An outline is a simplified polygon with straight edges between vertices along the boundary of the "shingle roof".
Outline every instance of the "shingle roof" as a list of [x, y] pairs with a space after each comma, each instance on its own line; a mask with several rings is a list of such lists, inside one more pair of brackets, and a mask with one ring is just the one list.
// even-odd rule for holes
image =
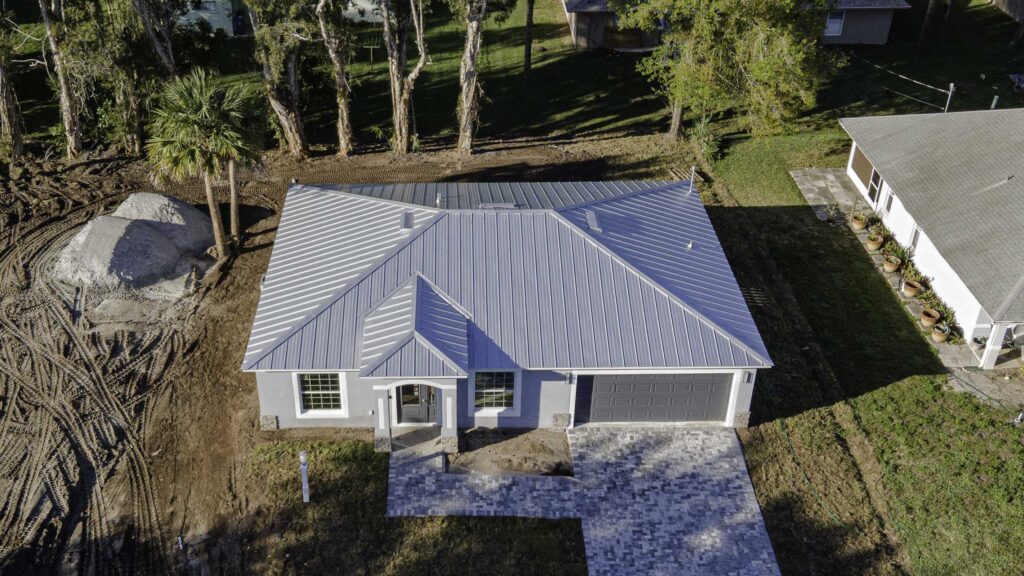
[[918, 225], [995, 321], [1024, 321], [1024, 299], [1020, 296], [1024, 275], [1024, 253], [1016, 239], [1024, 227], [1024, 109], [853, 118], [841, 119], [841, 123], [916, 221]]
[[[762, 367], [771, 364], [696, 192], [689, 195], [686, 183], [620, 183], [600, 185], [584, 196], [610, 198], [615, 188], [622, 198], [589, 205], [609, 221], [609, 236], [600, 240], [577, 224], [579, 206], [567, 206], [569, 195], [531, 196], [566, 206], [564, 214], [551, 210], [442, 210], [330, 297], [276, 338], [245, 357], [245, 370], [363, 369], [358, 326], [417, 277], [433, 294], [424, 293], [424, 312], [431, 297], [444, 313], [417, 331], [419, 344], [429, 343], [457, 365], [462, 345], [446, 349], [459, 333], [453, 312], [466, 318], [466, 360], [473, 369], [523, 368], [537, 369], [728, 367]], [[643, 211], [639, 199], [650, 195], [648, 210], [660, 210], [663, 217], [641, 220], [634, 241], [616, 221], [623, 211]], [[671, 252], [679, 246], [673, 236], [681, 231], [695, 238], [695, 247], [684, 256], [668, 255], [667, 263], [638, 254], [621, 255], [648, 245], [651, 251]], [[396, 371], [419, 358], [428, 361], [431, 355], [411, 344], [394, 362]], [[350, 195], [336, 190], [293, 187], [288, 196]], [[541, 184], [533, 190], [579, 190], [587, 186]], [[725, 296], [695, 297], [702, 283]], [[503, 185], [510, 195], [531, 191], [531, 185]], [[680, 266], [705, 280], [688, 280], [675, 267]], [[292, 235], [283, 216], [278, 238]], [[701, 221], [674, 227], [678, 217]], [[347, 253], [348, 247], [334, 243], [334, 250]], [[488, 201], [504, 202], [507, 197], [488, 197]], [[419, 196], [433, 197], [428, 186]]]

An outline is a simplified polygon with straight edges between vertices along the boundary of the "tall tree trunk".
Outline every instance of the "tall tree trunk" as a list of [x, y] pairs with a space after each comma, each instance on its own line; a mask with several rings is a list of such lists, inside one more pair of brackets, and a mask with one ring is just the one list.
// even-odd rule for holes
[[215, 248], [218, 260], [224, 259], [227, 254], [223, 226], [220, 213], [219, 206], [214, 196], [211, 175], [205, 172], [203, 175], [204, 186], [211, 218], [211, 222], [215, 241]]
[[962, 7], [962, 0], [947, 0], [947, 4], [942, 27], [940, 39], [940, 42], [944, 43], [951, 37], [953, 30], [953, 24], [956, 19], [956, 14], [960, 12]]
[[[352, 130], [349, 105], [351, 94], [351, 88], [347, 78], [347, 69], [349, 61], [348, 41], [345, 31], [339, 32], [331, 27], [330, 16], [339, 17], [333, 11], [337, 10], [332, 0], [319, 0], [316, 10], [317, 18], [322, 37], [334, 70], [338, 119], [337, 123], [338, 155], [347, 156], [352, 152], [353, 146]], [[327, 14], [330, 9], [332, 14]]]
[[[257, 46], [262, 66], [262, 78], [268, 102], [275, 116], [290, 153], [295, 158], [302, 159], [308, 156], [308, 145], [299, 108], [298, 65], [298, 52], [293, 48], [285, 57], [284, 82], [274, 78], [270, 62], [271, 55], [266, 47]], [[259, 31], [262, 24], [254, 11], [250, 11], [251, 19], [254, 31]]]
[[681, 136], [681, 129], [682, 125], [683, 109], [682, 105], [675, 102], [671, 103], [671, 120], [669, 130], [666, 134], [666, 137], [673, 140], [678, 140]]
[[943, 4], [943, 0], [929, 0], [929, 2], [924, 19], [918, 41], [917, 49], [922, 52], [927, 46], [933, 34], [933, 30], [940, 6]]
[[458, 150], [461, 155], [467, 156], [472, 153], [473, 141], [478, 124], [479, 112], [478, 107], [479, 83], [476, 65], [482, 41], [482, 25], [486, 14], [487, 0], [469, 0], [466, 16], [466, 23], [467, 27], [465, 45], [460, 68], [460, 79], [461, 91], [457, 109], [459, 124]]
[[149, 0], [132, 0], [133, 6], [143, 25], [152, 47], [162, 65], [173, 78], [177, 73], [172, 44], [172, 31], [173, 21], [167, 13], [167, 8], [162, 5], [155, 8]]
[[[388, 52], [394, 134], [392, 141], [392, 151], [398, 155], [407, 154], [411, 149], [412, 135], [410, 131], [411, 117], [411, 97], [417, 79], [426, 65], [430, 63], [424, 37], [424, 23], [422, 0], [410, 0], [410, 17], [408, 22], [403, 22], [395, 10], [391, 0], [381, 0], [385, 46]], [[410, 22], [415, 34], [418, 53], [418, 60], [412, 71], [406, 74], [406, 59], [405, 52], [408, 26]]]
[[237, 172], [237, 165], [236, 160], [232, 159], [228, 161], [228, 173], [230, 192], [230, 234], [237, 250], [241, 244], [241, 234], [239, 210], [239, 194]]
[[1010, 46], [1015, 47], [1022, 44], [1024, 41], [1024, 20], [1022, 20], [1015, 33], [1011, 40]]
[[526, 5], [526, 20], [524, 36], [524, 61], [523, 72], [524, 76], [528, 75], [532, 68], [532, 47], [533, 25], [533, 20], [535, 0], [527, 0]]
[[65, 132], [66, 144], [66, 157], [75, 158], [82, 152], [81, 133], [77, 108], [70, 79], [67, 73], [61, 45], [57, 38], [54, 28], [53, 18], [46, 0], [39, 0], [40, 9], [46, 31], [46, 39], [50, 49], [58, 81], [59, 93], [59, 104]]
[[23, 154], [23, 144], [22, 123], [19, 104], [12, 83], [12, 76], [9, 68], [4, 62], [0, 60], [0, 137], [8, 148], [12, 161]]

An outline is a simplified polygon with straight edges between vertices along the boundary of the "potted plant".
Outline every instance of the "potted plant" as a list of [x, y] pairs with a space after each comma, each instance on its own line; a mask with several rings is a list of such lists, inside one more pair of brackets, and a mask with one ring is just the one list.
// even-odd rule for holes
[[865, 213], [861, 212], [857, 212], [852, 215], [851, 220], [851, 226], [854, 231], [857, 232], [863, 231], [867, 226], [868, 222], [868, 217]]
[[932, 308], [924, 308], [920, 314], [920, 323], [926, 328], [934, 326], [941, 318], [940, 312]]
[[973, 350], [978, 351], [982, 350], [986, 345], [987, 341], [987, 337], [974, 337], [969, 341], [969, 345]]
[[905, 278], [903, 281], [901, 289], [903, 295], [909, 298], [917, 296], [922, 290], [922, 285], [918, 282], [914, 280]]
[[884, 237], [879, 234], [872, 232], [867, 237], [866, 245], [869, 251], [878, 251], [881, 247], [884, 242]]
[[931, 337], [934, 342], [939, 343], [945, 342], [949, 336], [950, 332], [950, 328], [945, 322], [932, 326], [931, 333]]
[[899, 269], [899, 268], [902, 263], [901, 259], [891, 254], [886, 255], [883, 263], [883, 267], [886, 273], [890, 273], [894, 272]]

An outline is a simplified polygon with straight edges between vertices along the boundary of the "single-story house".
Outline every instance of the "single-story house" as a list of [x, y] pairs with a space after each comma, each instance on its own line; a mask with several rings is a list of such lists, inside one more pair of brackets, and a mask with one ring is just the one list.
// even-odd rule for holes
[[618, 25], [618, 17], [609, 5], [608, 0], [562, 0], [574, 46], [579, 49], [590, 50], [605, 48], [625, 52], [648, 52], [659, 44], [661, 36], [661, 29], [646, 31], [636, 29], [620, 29]]
[[896, 11], [910, 9], [911, 5], [904, 0], [835, 0], [831, 10], [826, 14], [822, 40], [824, 44], [847, 45], [882, 45], [888, 42], [893, 18]]
[[390, 450], [393, 427], [437, 425], [446, 450], [456, 451], [459, 427], [561, 428], [599, 422], [698, 422], [729, 426], [746, 426], [756, 373], [772, 364], [699, 196], [687, 182], [574, 182], [562, 183], [428, 184], [293, 186], [289, 188], [242, 368], [256, 373], [262, 427], [374, 427], [378, 449]]
[[953, 310], [966, 338], [983, 337], [987, 343], [978, 365], [993, 368], [1007, 331], [1024, 324], [1024, 254], [1017, 235], [1024, 229], [1024, 108], [950, 113], [849, 118], [839, 121], [853, 141], [846, 171], [856, 187], [900, 243], [914, 250], [914, 262], [922, 273], [932, 278], [932, 288]]

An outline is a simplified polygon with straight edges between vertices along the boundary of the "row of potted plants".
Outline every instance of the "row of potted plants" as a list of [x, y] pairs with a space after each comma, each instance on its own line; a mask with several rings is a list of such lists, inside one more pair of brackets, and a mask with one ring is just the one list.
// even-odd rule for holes
[[866, 246], [870, 252], [880, 252], [883, 256], [883, 270], [887, 273], [897, 273], [901, 276], [900, 291], [906, 298], [916, 298], [923, 307], [918, 320], [929, 333], [933, 341], [940, 343], [952, 338], [951, 342], [955, 342], [958, 336], [954, 330], [955, 318], [953, 311], [928, 287], [929, 279], [917, 269], [912, 260], [913, 253], [911, 249], [896, 242], [891, 233], [878, 219], [859, 211], [851, 217], [851, 226], [855, 232], [867, 230]]

